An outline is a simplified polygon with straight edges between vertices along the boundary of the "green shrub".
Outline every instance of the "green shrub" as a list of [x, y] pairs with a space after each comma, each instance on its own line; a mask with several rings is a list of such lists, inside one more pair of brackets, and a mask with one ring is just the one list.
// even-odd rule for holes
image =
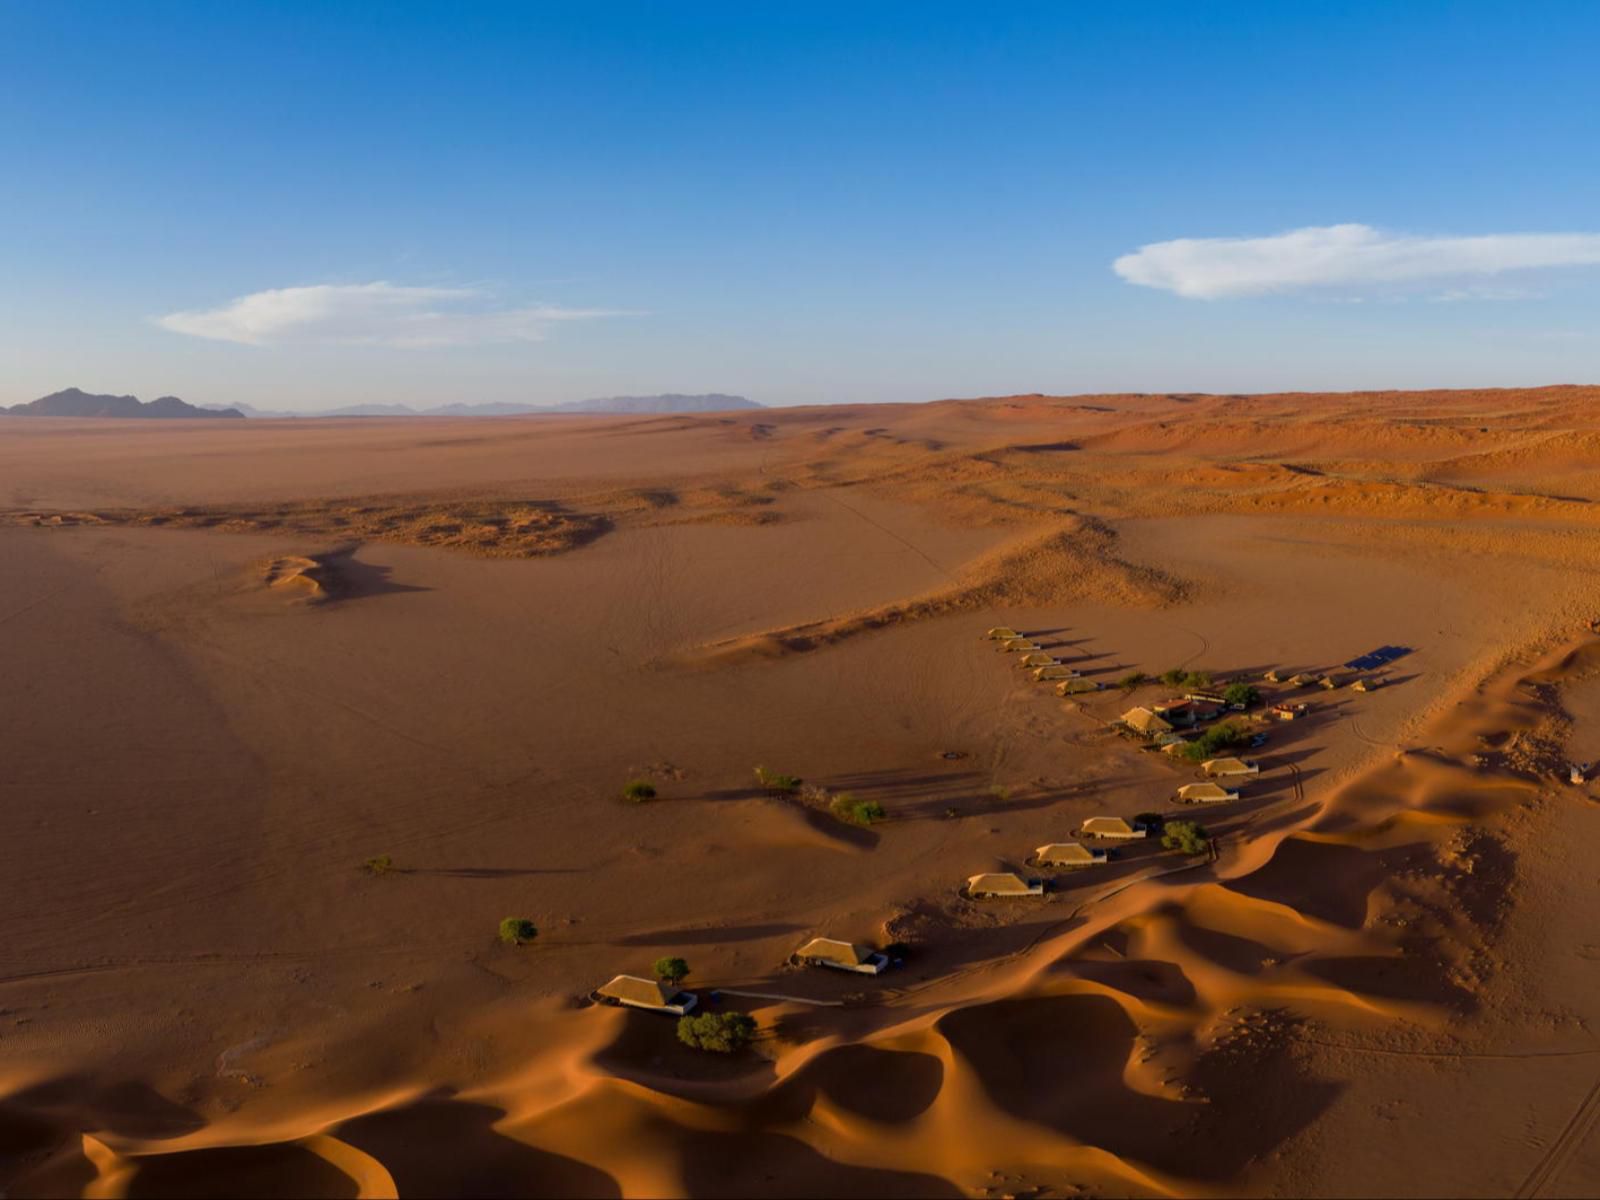
[[1184, 745], [1179, 752], [1185, 759], [1197, 762], [1216, 757], [1221, 751], [1248, 743], [1251, 735], [1247, 729], [1233, 722], [1224, 721], [1208, 730], [1195, 740]]
[[879, 802], [859, 800], [849, 793], [840, 793], [832, 798], [829, 804], [830, 810], [836, 818], [844, 822], [866, 827], [886, 818], [886, 812]]
[[1170, 686], [1176, 686], [1180, 685], [1185, 681], [1186, 673], [1183, 668], [1173, 668], [1166, 671], [1160, 676], [1161, 682]]
[[732, 1053], [748, 1045], [755, 1035], [758, 1025], [752, 1017], [738, 1013], [714, 1013], [708, 1012], [680, 1018], [677, 1028], [677, 1035], [681, 1043], [700, 1050], [721, 1053]]
[[770, 794], [779, 795], [791, 794], [799, 790], [803, 781], [800, 777], [774, 772], [762, 766], [757, 766], [754, 770], [759, 785]]
[[1147, 676], [1142, 672], [1135, 671], [1118, 680], [1116, 686], [1125, 691], [1131, 691], [1146, 682]]
[[652, 783], [645, 779], [636, 779], [628, 782], [623, 789], [623, 799], [633, 803], [643, 803], [656, 798], [657, 792]]
[[999, 784], [994, 784], [989, 789], [989, 794], [998, 802], [1003, 804], [1009, 801], [1012, 796], [1012, 791], [1009, 787]]
[[1165, 823], [1161, 837], [1161, 843], [1164, 848], [1171, 850], [1177, 850], [1187, 855], [1197, 855], [1206, 853], [1210, 847], [1207, 832], [1195, 822], [1186, 820], [1174, 820]]
[[1252, 707], [1259, 703], [1260, 697], [1259, 690], [1253, 685], [1241, 681], [1230, 685], [1223, 691], [1223, 699], [1227, 704], [1245, 707]]
[[526, 918], [506, 917], [499, 922], [499, 937], [502, 942], [513, 945], [518, 945], [534, 940], [538, 932], [534, 922]]
[[690, 968], [685, 959], [678, 957], [663, 957], [657, 959], [653, 965], [653, 971], [657, 978], [674, 986], [680, 985], [685, 977], [690, 973]]
[[383, 876], [394, 869], [392, 857], [386, 854], [370, 858], [363, 864], [365, 871], [374, 876]]

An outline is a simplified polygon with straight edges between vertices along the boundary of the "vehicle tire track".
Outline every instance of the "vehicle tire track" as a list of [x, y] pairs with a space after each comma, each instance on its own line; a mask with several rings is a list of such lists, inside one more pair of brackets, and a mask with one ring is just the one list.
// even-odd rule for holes
[[1556, 1178], [1586, 1141], [1600, 1113], [1600, 1080], [1597, 1080], [1551, 1147], [1530, 1172], [1513, 1195], [1521, 1200], [1538, 1196], [1543, 1189]]

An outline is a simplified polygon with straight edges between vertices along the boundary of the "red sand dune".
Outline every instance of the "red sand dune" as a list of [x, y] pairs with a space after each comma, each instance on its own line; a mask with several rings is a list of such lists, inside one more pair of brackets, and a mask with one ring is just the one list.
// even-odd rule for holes
[[[1600, 784], [1568, 782], [1569, 760], [1600, 758], [1600, 637], [1595, 636], [1600, 391], [1554, 389], [1357, 395], [1026, 397], [684, 417], [148, 424], [45, 420], [0, 425], [0, 727], [6, 735], [0, 853], [11, 896], [0, 940], [0, 1188], [8, 1195], [885, 1195], [1584, 1194], [1600, 1183], [1600, 1144], [1591, 1145], [1600, 951], [1588, 928]], [[1305, 720], [1271, 724], [1240, 800], [1195, 810], [1171, 800], [1195, 769], [1116, 735], [1116, 716], [1171, 689], [1116, 681], [1177, 666], [1243, 679], [1312, 707]], [[957, 894], [968, 875], [1028, 869], [1034, 847], [1070, 838], [1086, 816], [1151, 812], [1203, 822], [1216, 854], [1192, 859], [1141, 841], [1031, 900], [980, 902]], [[598, 983], [672, 953], [690, 960], [689, 987], [759, 1019], [757, 1045], [726, 1060], [678, 1045], [671, 1020], [582, 1003]], [[791, 966], [789, 954], [815, 934], [909, 945], [904, 964], [876, 979]], [[1063, 699], [979, 635], [1004, 623], [1107, 688]], [[1367, 693], [1266, 683], [1266, 670], [1320, 673], [1382, 646], [1403, 647]], [[839, 792], [883, 805], [887, 820], [859, 828], [829, 811]], [[539, 926], [531, 945], [500, 945], [494, 930], [511, 913]], [[768, 795], [756, 765], [805, 777], [809, 791]], [[655, 801], [620, 799], [633, 778], [652, 781]]]

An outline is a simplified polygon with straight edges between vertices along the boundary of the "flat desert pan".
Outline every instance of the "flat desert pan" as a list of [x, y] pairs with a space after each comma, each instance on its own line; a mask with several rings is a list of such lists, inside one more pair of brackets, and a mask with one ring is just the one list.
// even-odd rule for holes
[[[7, 1195], [468, 1194], [713, 1195], [771, 1192], [849, 1196], [1375, 1194], [1441, 1195], [1584, 1194], [1600, 1186], [1591, 1097], [1600, 1059], [1600, 956], [1592, 942], [1600, 784], [1569, 782], [1573, 760], [1599, 761], [1600, 392], [1559, 389], [1346, 395], [1026, 397], [668, 417], [153, 423], [0, 419], [1, 868], [11, 897], [0, 926], [0, 1184]], [[1171, 698], [1167, 671], [1260, 690], [1217, 753], [1259, 763], [1235, 802], [1178, 804], [1198, 765], [1123, 728], [1121, 714]], [[584, 1000], [619, 974], [651, 979], [659, 959], [683, 958], [702, 1015], [753, 1015], [755, 1042], [726, 1056], [681, 1043], [675, 1020]], [[1089, 871], [1051, 870], [1045, 895], [1015, 904], [962, 898], [963, 880], [1007, 874], [1100, 815], [1153, 826]], [[789, 960], [818, 931], [898, 960], [883, 976], [806, 969]], [[989, 632], [1021, 635], [1095, 689], [1038, 684]], [[1313, 683], [1382, 651], [1368, 692]], [[513, 945], [496, 932], [509, 915], [537, 930]], [[1273, 720], [1270, 705], [1304, 702], [1299, 720]]]

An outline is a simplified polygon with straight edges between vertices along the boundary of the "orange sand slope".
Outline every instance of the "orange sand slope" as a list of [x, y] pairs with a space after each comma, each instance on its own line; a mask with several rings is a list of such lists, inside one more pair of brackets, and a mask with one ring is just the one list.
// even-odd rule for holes
[[[0, 927], [0, 1189], [7, 1195], [1587, 1195], [1599, 1185], [1600, 954], [1591, 932], [1600, 784], [1569, 779], [1571, 762], [1600, 758], [1599, 389], [1421, 394], [1037, 397], [676, 417], [160, 424], [0, 420], [1, 863], [13, 898]], [[1252, 719], [1260, 774], [1223, 781], [1238, 799], [1185, 807], [1175, 797], [1200, 771], [1117, 731], [1119, 714], [1185, 690], [1139, 679], [1176, 667], [1256, 684], [1267, 703], [1305, 703], [1299, 720]], [[595, 986], [665, 955], [689, 959], [689, 989], [760, 1022], [754, 1047], [726, 1059], [678, 1045], [670, 1018], [587, 1003]], [[1086, 817], [1147, 814], [1203, 823], [1213, 852], [1192, 857], [1142, 838], [1081, 869], [1038, 867], [1035, 848], [1073, 839]], [[877, 977], [796, 965], [790, 955], [814, 935], [895, 948], [903, 962]], [[982, 634], [1009, 625], [1097, 689], [1063, 696]], [[1042, 898], [967, 900], [962, 883], [986, 871], [1048, 880]], [[538, 925], [531, 945], [500, 945], [495, 926], [511, 913]], [[838, 819], [841, 792], [887, 813], [870, 827]], [[805, 777], [797, 792], [761, 788], [756, 765]], [[623, 801], [630, 779], [650, 780], [655, 800]]]

